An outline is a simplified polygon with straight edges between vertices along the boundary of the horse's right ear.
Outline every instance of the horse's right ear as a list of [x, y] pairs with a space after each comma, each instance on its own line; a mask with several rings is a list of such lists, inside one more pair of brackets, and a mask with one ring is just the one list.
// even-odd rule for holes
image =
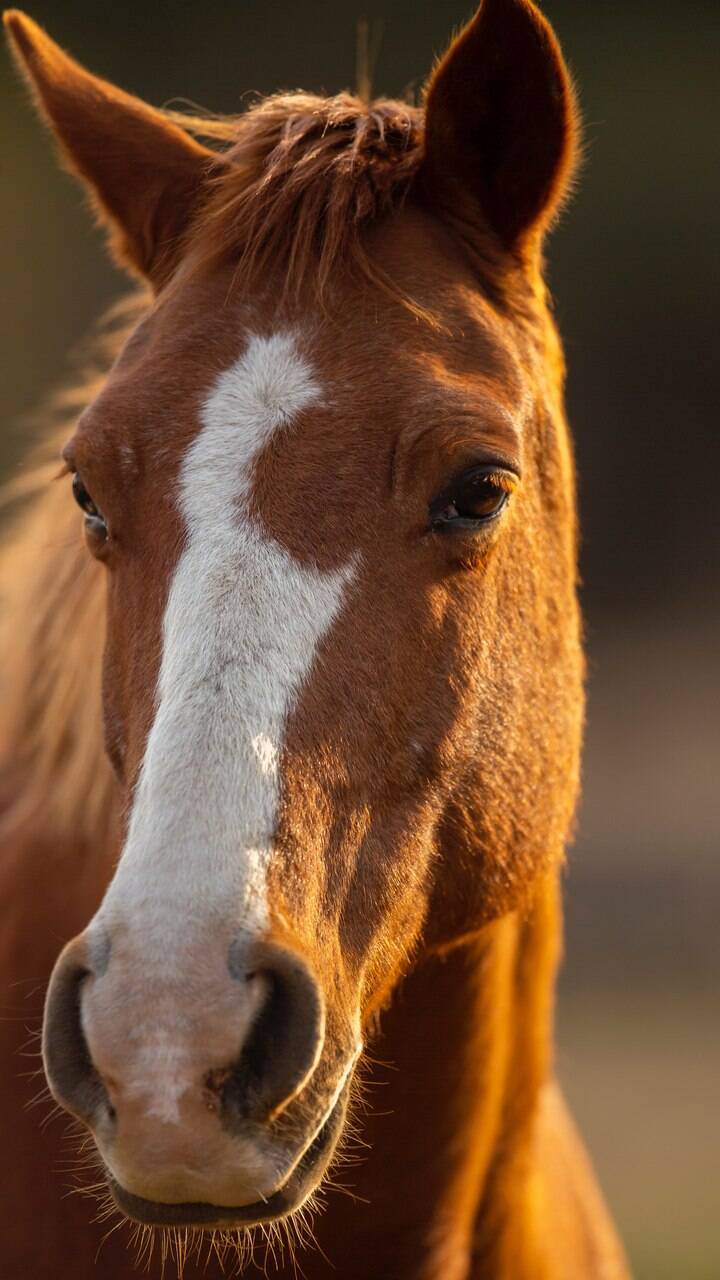
[[5, 12], [4, 19], [12, 50], [59, 144], [64, 163], [84, 182], [102, 222], [109, 228], [112, 253], [121, 264], [145, 276], [157, 289], [169, 278], [179, 258], [181, 243], [216, 157], [152, 107], [88, 72], [61, 50], [30, 18], [15, 9]]
[[474, 223], [489, 225], [506, 247], [522, 257], [536, 245], [569, 188], [577, 147], [577, 119], [570, 79], [552, 29], [532, 0], [483, 0], [480, 9], [450, 47], [433, 72], [426, 89], [426, 144], [421, 179], [427, 199], [443, 214], [459, 221], [471, 234]]

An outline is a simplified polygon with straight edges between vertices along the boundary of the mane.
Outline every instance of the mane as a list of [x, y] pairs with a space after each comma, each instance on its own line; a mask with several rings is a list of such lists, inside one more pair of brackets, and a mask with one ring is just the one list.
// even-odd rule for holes
[[71, 840], [74, 847], [111, 837], [117, 791], [102, 740], [101, 669], [104, 641], [105, 585], [103, 568], [89, 557], [83, 543], [81, 522], [60, 474], [60, 450], [73, 430], [77, 416], [97, 393], [114, 358], [147, 305], [147, 297], [136, 295], [111, 308], [82, 354], [84, 364], [75, 385], [55, 395], [40, 411], [32, 425], [40, 437], [20, 479], [8, 485], [4, 491], [5, 527], [0, 548], [0, 836], [16, 838], [46, 836], [52, 845]]
[[235, 258], [244, 281], [255, 289], [266, 287], [269, 276], [282, 275], [282, 295], [295, 300], [309, 288], [322, 302], [338, 270], [350, 271], [397, 296], [413, 310], [419, 310], [374, 263], [368, 249], [366, 231], [374, 222], [401, 207], [419, 170], [423, 149], [424, 114], [421, 109], [397, 100], [365, 101], [346, 92], [327, 99], [299, 91], [262, 98], [238, 117], [192, 116], [176, 112], [165, 113], [188, 131], [219, 146], [218, 162], [211, 176], [209, 198], [203, 203], [192, 228], [188, 245], [190, 262], [204, 266], [213, 260]]

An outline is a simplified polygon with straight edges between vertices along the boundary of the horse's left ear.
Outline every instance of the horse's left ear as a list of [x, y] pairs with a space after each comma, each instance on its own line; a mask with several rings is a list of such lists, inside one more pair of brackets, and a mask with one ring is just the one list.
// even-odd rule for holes
[[177, 264], [182, 240], [217, 155], [198, 144], [157, 110], [85, 70], [57, 46], [36, 23], [20, 12], [12, 9], [3, 16], [11, 47], [60, 146], [63, 161], [86, 185], [102, 221], [109, 227], [112, 253], [121, 264], [146, 277], [157, 289], [165, 282]]
[[569, 188], [577, 149], [577, 118], [570, 78], [551, 27], [531, 0], [484, 0], [478, 12], [452, 44], [430, 78], [426, 93], [426, 144], [421, 180], [427, 199], [442, 212], [459, 217], [465, 227], [472, 226], [473, 217], [489, 225], [507, 247], [524, 255], [540, 238]]

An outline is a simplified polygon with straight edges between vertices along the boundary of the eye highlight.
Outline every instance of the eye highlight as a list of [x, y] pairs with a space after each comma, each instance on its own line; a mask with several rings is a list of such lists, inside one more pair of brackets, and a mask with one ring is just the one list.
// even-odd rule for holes
[[510, 495], [517, 486], [517, 477], [510, 472], [488, 465], [472, 467], [461, 474], [430, 504], [429, 511], [431, 528], [440, 531], [463, 530], [475, 530], [498, 517], [506, 505]]
[[78, 472], [73, 472], [72, 490], [75, 500], [85, 515], [84, 523], [86, 535], [91, 550], [96, 551], [101, 550], [108, 538], [108, 529], [105, 519], [87, 490]]

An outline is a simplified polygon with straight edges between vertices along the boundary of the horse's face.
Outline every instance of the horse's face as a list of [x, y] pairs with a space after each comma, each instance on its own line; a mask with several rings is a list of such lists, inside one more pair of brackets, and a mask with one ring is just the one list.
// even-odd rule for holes
[[[316, 1185], [337, 1140], [364, 1031], [417, 947], [447, 945], [515, 906], [561, 845], [568, 824], [578, 737], [578, 651], [574, 596], [571, 462], [560, 411], [556, 350], [520, 248], [496, 249], [495, 276], [504, 303], [491, 305], [432, 199], [439, 155], [428, 145], [423, 193], [374, 229], [375, 262], [437, 318], [435, 328], [348, 276], [323, 314], [310, 295], [281, 310], [243, 288], [232, 264], [179, 273], [132, 336], [98, 399], [85, 412], [65, 453], [86, 518], [88, 549], [106, 563], [109, 598], [104, 693], [107, 747], [127, 797], [124, 849], [105, 899], [85, 933], [65, 950], [53, 977], [44, 1034], [48, 1072], [57, 1097], [91, 1126], [122, 1208], [148, 1222], [253, 1223], [294, 1209]], [[442, 71], [433, 91], [439, 121], [444, 104]]]

